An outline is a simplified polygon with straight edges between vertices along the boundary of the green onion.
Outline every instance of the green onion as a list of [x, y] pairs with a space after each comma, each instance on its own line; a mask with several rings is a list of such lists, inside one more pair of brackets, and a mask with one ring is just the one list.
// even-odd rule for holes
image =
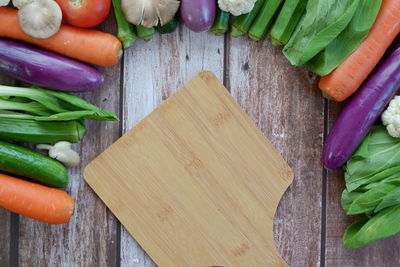
[[257, 0], [253, 8], [249, 13], [238, 16], [234, 21], [232, 25], [232, 27], [230, 35], [233, 37], [238, 37], [247, 33], [251, 26], [259, 11], [263, 4], [264, 4], [265, 0]]
[[155, 32], [155, 29], [153, 28], [148, 28], [144, 27], [141, 25], [137, 25], [136, 28], [137, 33], [138, 37], [142, 38], [146, 42], [150, 40]]
[[122, 11], [121, 4], [121, 0], [112, 0], [112, 2], [114, 10], [115, 17], [117, 22], [118, 30], [117, 36], [121, 41], [123, 45], [124, 49], [126, 49], [130, 47], [135, 43], [136, 39], [137, 38], [132, 25], [126, 20], [125, 16]]
[[222, 10], [218, 8], [215, 20], [214, 19], [214, 23], [210, 29], [211, 32], [216, 35], [224, 35], [228, 29], [228, 28], [230, 13]]
[[37, 87], [31, 88], [15, 87], [0, 85], [0, 118], [30, 119], [40, 121], [63, 121], [76, 120], [86, 118], [98, 120], [106, 120], [117, 121], [118, 117], [112, 112], [105, 110], [99, 108], [76, 96], [66, 93], [42, 89]]
[[256, 41], [261, 40], [265, 37], [269, 27], [275, 15], [278, 11], [281, 5], [282, 1], [283, 0], [266, 0], [260, 11], [257, 15], [257, 16], [248, 33], [251, 39]]
[[83, 138], [85, 131], [85, 126], [79, 121], [53, 122], [42, 122], [30, 120], [26, 120], [5, 118], [0, 118], [0, 139], [23, 142], [44, 143], [55, 143], [61, 141], [67, 141], [73, 143], [77, 143]]

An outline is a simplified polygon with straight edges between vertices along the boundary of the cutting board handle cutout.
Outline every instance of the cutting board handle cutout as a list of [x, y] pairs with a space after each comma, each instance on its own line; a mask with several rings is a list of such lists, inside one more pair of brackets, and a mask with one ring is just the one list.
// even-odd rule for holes
[[274, 218], [280, 199], [293, 180], [293, 173], [288, 165], [224, 87], [211, 72], [201, 72], [196, 76], [88, 165], [83, 173], [87, 182], [155, 262], [160, 267], [191, 267], [216, 266], [235, 267], [288, 266], [276, 249], [273, 231]]

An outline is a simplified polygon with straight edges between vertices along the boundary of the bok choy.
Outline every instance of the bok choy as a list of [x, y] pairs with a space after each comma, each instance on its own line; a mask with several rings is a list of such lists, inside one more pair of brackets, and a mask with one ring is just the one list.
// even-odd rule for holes
[[306, 7], [306, 11], [304, 15], [301, 19], [289, 41], [284, 48], [283, 53], [293, 66], [300, 66], [307, 62], [321, 51], [344, 30], [352, 18], [359, 4], [359, 0], [343, 0], [337, 1], [315, 0], [309, 0]]
[[400, 227], [398, 222], [400, 219], [400, 139], [391, 137], [383, 126], [374, 126], [353, 155], [348, 161], [345, 167], [345, 172], [346, 188], [343, 192], [342, 197], [342, 206], [348, 215], [365, 214], [364, 217], [350, 225], [346, 230], [343, 240], [345, 247], [352, 248], [363, 246], [373, 241], [381, 239], [395, 234], [400, 232]]

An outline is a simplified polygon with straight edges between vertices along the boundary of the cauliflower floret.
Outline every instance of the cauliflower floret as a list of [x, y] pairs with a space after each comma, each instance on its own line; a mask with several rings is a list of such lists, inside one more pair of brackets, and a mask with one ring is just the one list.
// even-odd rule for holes
[[237, 16], [248, 13], [252, 10], [256, 1], [257, 0], [218, 0], [218, 4], [220, 9], [224, 11], [228, 12], [235, 16]]
[[400, 96], [395, 96], [391, 101], [388, 107], [383, 113], [381, 118], [384, 125], [385, 125], [390, 136], [397, 138], [400, 138]]

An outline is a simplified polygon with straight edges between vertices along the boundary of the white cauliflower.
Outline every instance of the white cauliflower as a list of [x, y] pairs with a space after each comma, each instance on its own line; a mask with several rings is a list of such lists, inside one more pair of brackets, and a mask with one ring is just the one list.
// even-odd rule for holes
[[384, 111], [381, 118], [384, 125], [385, 125], [390, 136], [397, 138], [400, 138], [400, 96], [395, 96], [391, 101], [389, 104], [388, 108]]
[[237, 16], [248, 13], [252, 10], [256, 1], [257, 0], [218, 0], [218, 4], [220, 9], [224, 11], [228, 12], [235, 16]]

